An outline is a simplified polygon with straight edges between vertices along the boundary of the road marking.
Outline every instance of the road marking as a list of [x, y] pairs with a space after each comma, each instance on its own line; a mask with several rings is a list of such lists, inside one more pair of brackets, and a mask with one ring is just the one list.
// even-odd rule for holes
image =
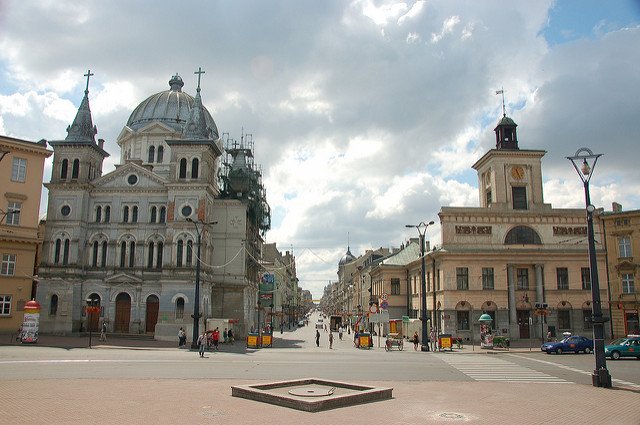
[[[534, 361], [548, 365], [551, 365], [559, 368], [586, 375], [592, 375], [592, 372], [586, 371], [550, 361], [542, 360], [514, 354], [507, 354], [507, 355], [523, 359]], [[635, 389], [640, 389], [640, 385], [632, 382], [626, 381], [620, 379], [612, 378], [612, 382]]]
[[442, 356], [441, 359], [459, 371], [476, 381], [507, 382], [546, 383], [563, 384], [571, 384], [572, 382], [553, 376], [492, 356], [468, 355], [457, 354], [453, 355]]

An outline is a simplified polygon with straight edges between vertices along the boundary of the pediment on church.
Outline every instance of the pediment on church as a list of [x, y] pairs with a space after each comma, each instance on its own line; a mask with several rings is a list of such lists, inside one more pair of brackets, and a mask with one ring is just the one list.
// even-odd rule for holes
[[142, 279], [126, 273], [119, 273], [105, 279], [105, 282], [110, 284], [127, 283], [131, 284], [132, 283], [142, 283], [143, 281]]
[[164, 189], [167, 182], [156, 174], [149, 167], [140, 165], [132, 161], [119, 166], [113, 171], [105, 175], [94, 181], [95, 190], [106, 189], [119, 189], [127, 191], [135, 191], [137, 190], [144, 191], [152, 189]]

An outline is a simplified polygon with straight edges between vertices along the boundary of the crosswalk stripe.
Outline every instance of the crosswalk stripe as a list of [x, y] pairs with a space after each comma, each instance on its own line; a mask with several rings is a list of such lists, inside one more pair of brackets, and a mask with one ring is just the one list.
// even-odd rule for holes
[[550, 375], [494, 357], [486, 357], [479, 355], [456, 355], [454, 356], [443, 356], [442, 360], [470, 378], [477, 381], [489, 381], [539, 383], [570, 384], [567, 380]]

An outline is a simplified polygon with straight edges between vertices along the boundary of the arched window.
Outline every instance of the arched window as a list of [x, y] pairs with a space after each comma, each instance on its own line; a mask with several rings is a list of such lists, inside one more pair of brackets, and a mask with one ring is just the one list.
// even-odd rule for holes
[[147, 268], [153, 268], [154, 253], [154, 249], [155, 245], [154, 242], [150, 242], [148, 246], [148, 259]]
[[63, 251], [63, 255], [62, 264], [64, 265], [68, 265], [69, 259], [70, 243], [69, 239], [65, 239], [64, 242]]
[[123, 222], [126, 223], [129, 221], [129, 208], [128, 206], [124, 206], [123, 213]]
[[63, 159], [61, 165], [61, 169], [60, 178], [63, 179], [67, 179], [68, 171], [68, 159]]
[[162, 163], [163, 161], [163, 156], [164, 150], [163, 146], [159, 146], [157, 152], [157, 163]]
[[192, 179], [196, 179], [198, 178], [198, 174], [199, 162], [198, 158], [194, 158], [192, 161], [191, 176]]
[[161, 223], [165, 223], [166, 219], [166, 207], [162, 206], [160, 209], [160, 217], [159, 222]]
[[193, 257], [193, 242], [190, 240], [188, 240], [186, 246], [186, 265], [190, 266], [192, 265]]
[[111, 212], [110, 206], [106, 206], [104, 211], [105, 213], [104, 221], [105, 223], [109, 223], [110, 221], [110, 210]]
[[106, 267], [107, 257], [107, 245], [108, 247], [107, 241], [104, 241], [102, 244], [101, 262], [101, 266], [104, 267]]
[[156, 268], [161, 269], [163, 264], [163, 242], [158, 242], [157, 251], [157, 253], [156, 258], [157, 256], [156, 264]]
[[155, 152], [155, 148], [154, 146], [150, 146], [148, 152], [148, 161], [149, 163], [153, 163], [154, 162]]
[[157, 207], [153, 206], [151, 209], [150, 218], [150, 223], [155, 223], [157, 218]]
[[129, 267], [131, 267], [131, 268], [135, 266], [135, 253], [136, 245], [134, 241], [131, 241], [130, 243], [129, 262]]
[[510, 230], [506, 236], [505, 240], [505, 244], [532, 244], [541, 245], [542, 243], [540, 237], [537, 232], [533, 229], [527, 226], [517, 226]]
[[95, 221], [98, 223], [100, 223], [102, 218], [102, 208], [101, 206], [97, 206], [96, 211]]
[[182, 299], [181, 297], [176, 299], [175, 314], [176, 319], [182, 319], [184, 314], [184, 306], [185, 302], [183, 298]]
[[179, 163], [179, 174], [178, 178], [180, 179], [184, 179], [186, 178], [187, 170], [187, 162], [186, 158], [182, 158]]
[[132, 223], [137, 223], [138, 219], [138, 208], [137, 206], [133, 206], [132, 209]]
[[93, 267], [97, 267], [98, 263], [98, 248], [99, 246], [98, 241], [94, 241], [92, 248], [92, 265]]
[[55, 243], [54, 258], [54, 264], [59, 264], [60, 260], [61, 246], [62, 242], [61, 239], [56, 239]]
[[54, 316], [57, 315], [58, 301], [58, 297], [55, 293], [51, 296], [49, 314], [50, 316]]
[[74, 159], [72, 167], [72, 179], [77, 179], [79, 175], [79, 159]]
[[120, 267], [124, 268], [126, 263], [126, 242], [122, 241], [124, 242], [121, 242], [121, 245], [120, 250], [121, 248], [120, 255]]
[[181, 267], [182, 266], [183, 256], [183, 248], [184, 244], [182, 240], [178, 240], [177, 243], [176, 262], [177, 267]]

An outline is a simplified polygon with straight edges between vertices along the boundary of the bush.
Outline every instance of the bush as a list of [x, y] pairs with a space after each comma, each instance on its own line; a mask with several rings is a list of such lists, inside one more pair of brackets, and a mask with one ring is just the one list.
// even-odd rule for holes
[[510, 343], [508, 337], [499, 336], [495, 336], [493, 339], [493, 344], [495, 347], [504, 348], [508, 348]]

